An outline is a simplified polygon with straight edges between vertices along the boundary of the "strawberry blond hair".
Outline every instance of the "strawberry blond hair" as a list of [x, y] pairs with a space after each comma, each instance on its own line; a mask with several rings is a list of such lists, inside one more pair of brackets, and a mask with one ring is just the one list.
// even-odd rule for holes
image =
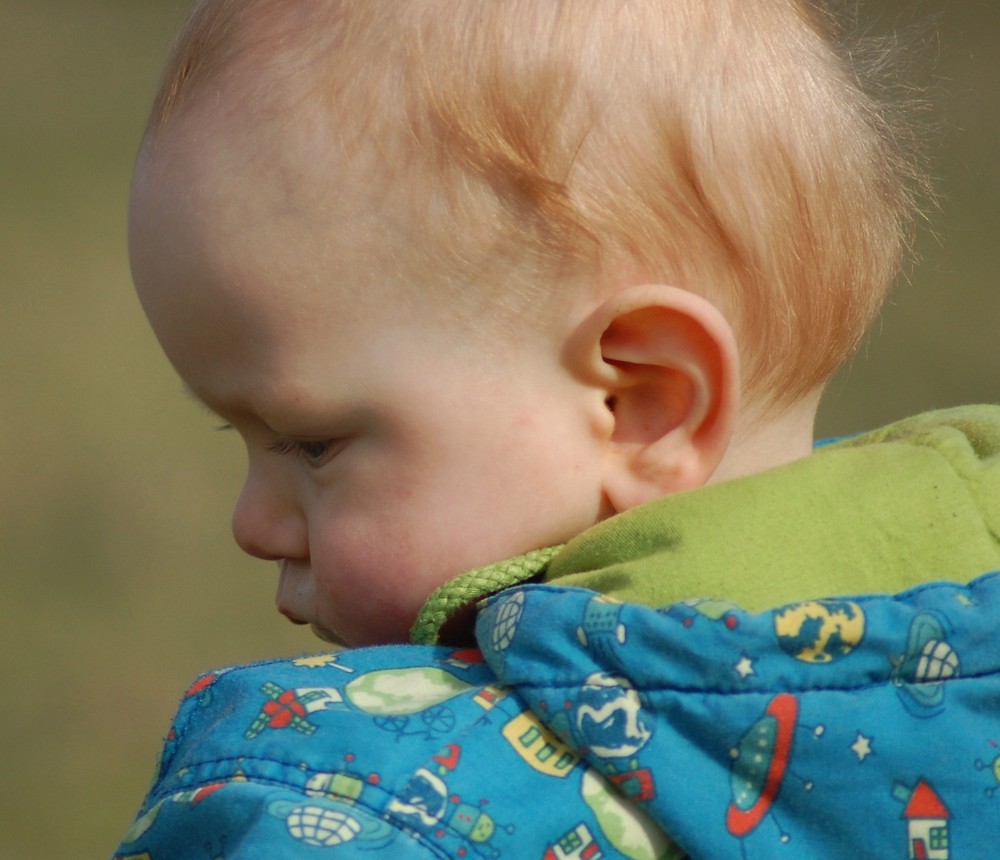
[[874, 97], [835, 23], [806, 0], [201, 0], [193, 10], [170, 57], [149, 127], [149, 140], [221, 75], [242, 82], [247, 103], [274, 112], [272, 95], [290, 82], [298, 95], [285, 111], [326, 111], [338, 145], [356, 159], [394, 204], [412, 206], [429, 239], [410, 255], [415, 266], [442, 266], [455, 274], [455, 282], [510, 286], [497, 301], [529, 319], [557, 305], [559, 290], [583, 280], [602, 289], [630, 282], [655, 280], [686, 288], [713, 300], [735, 325], [744, 366], [744, 391], [765, 403], [789, 404], [819, 385], [850, 355], [875, 317], [900, 267], [916, 212], [913, 189], [920, 183], [892, 108]]

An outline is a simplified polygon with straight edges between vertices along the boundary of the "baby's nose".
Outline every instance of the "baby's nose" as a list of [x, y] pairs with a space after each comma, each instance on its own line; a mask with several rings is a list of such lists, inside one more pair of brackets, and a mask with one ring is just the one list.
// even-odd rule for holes
[[232, 531], [237, 544], [245, 552], [252, 556], [266, 560], [293, 559], [305, 558], [308, 554], [308, 544], [304, 518], [292, 498], [282, 498], [286, 494], [268, 485], [265, 479], [250, 473], [237, 501], [232, 519]]

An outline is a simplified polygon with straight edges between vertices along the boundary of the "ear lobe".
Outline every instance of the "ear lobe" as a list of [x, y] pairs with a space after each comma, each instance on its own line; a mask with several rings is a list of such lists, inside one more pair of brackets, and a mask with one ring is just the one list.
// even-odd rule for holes
[[608, 441], [604, 478], [604, 492], [612, 508], [619, 512], [667, 494], [704, 485], [720, 461], [731, 441], [739, 399], [738, 353], [731, 327], [712, 303], [689, 292], [663, 285], [646, 285], [623, 290], [602, 306], [591, 321], [591, 332], [600, 329], [598, 345], [615, 425]]

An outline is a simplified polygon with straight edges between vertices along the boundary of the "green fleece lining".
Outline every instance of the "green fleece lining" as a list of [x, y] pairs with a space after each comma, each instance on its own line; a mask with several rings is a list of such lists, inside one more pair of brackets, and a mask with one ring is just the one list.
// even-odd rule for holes
[[693, 598], [724, 598], [752, 611], [821, 596], [892, 593], [936, 579], [963, 581], [1000, 567], [1000, 406], [978, 406], [927, 413], [866, 434], [824, 446], [812, 456], [768, 472], [659, 499], [594, 526], [551, 555], [547, 564], [534, 554], [501, 562], [446, 583], [429, 600], [414, 628], [413, 641], [434, 642], [442, 625], [456, 610], [485, 595], [541, 575], [544, 581], [592, 589], [622, 600], [656, 606]]

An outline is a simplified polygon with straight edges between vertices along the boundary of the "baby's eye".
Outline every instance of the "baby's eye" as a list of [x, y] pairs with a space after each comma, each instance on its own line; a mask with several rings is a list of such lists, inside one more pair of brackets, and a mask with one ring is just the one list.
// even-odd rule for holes
[[308, 464], [315, 467], [323, 464], [336, 450], [333, 440], [306, 440], [280, 439], [267, 446], [267, 450], [277, 454], [298, 454]]
[[297, 443], [298, 451], [308, 460], [313, 461], [317, 461], [321, 460], [329, 449], [331, 445], [330, 440], [321, 440], [319, 441], [306, 441]]

